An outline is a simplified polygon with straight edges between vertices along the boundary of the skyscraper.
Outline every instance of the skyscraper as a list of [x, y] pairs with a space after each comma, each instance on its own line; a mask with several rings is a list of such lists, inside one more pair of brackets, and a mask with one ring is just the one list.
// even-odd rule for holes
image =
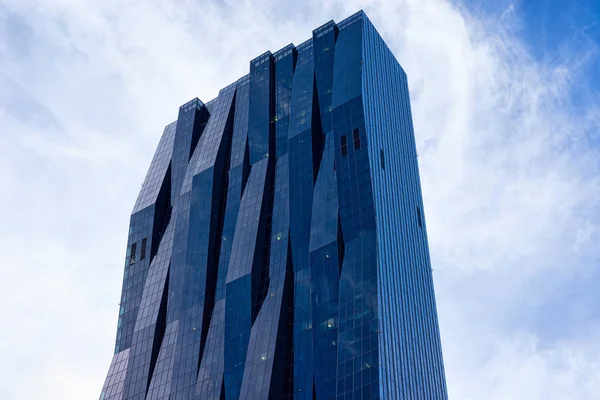
[[115, 353], [100, 398], [104, 400], [273, 399], [447, 399], [446, 388], [406, 74], [364, 13], [360, 12], [337, 24], [332, 21], [314, 30], [312, 38], [296, 47], [291, 44], [273, 54], [269, 51], [251, 61], [249, 74], [221, 90], [217, 98], [205, 103], [196, 98], [180, 107], [177, 121], [166, 126], [131, 216]]

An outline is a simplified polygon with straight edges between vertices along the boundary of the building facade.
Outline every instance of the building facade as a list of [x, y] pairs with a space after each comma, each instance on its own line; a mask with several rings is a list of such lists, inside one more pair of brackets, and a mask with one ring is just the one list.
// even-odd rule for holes
[[362, 10], [338, 24], [332, 21], [314, 30], [312, 38], [297, 46], [289, 45], [273, 54], [269, 51], [250, 62], [250, 73], [220, 91], [218, 97], [206, 103], [195, 99], [180, 107], [178, 119], [165, 128], [131, 216], [115, 351], [100, 400], [277, 399], [343, 400], [370, 399], [447, 399], [446, 387], [406, 74]]

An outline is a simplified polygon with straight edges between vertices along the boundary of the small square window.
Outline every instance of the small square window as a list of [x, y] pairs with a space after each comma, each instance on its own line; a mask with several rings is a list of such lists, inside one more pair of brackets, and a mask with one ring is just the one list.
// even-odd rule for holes
[[341, 153], [342, 157], [345, 157], [347, 154], [347, 140], [346, 135], [342, 135], [341, 138]]
[[382, 169], [385, 170], [385, 162], [384, 153], [382, 149], [380, 149], [380, 164]]

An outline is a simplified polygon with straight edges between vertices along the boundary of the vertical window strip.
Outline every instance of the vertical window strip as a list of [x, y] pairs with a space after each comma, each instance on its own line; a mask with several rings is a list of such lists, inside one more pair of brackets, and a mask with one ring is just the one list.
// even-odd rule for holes
[[360, 137], [358, 128], [355, 128], [353, 131], [354, 149], [356, 150], [360, 149]]
[[145, 259], [146, 253], [147, 242], [147, 238], [143, 238], [142, 240], [140, 252], [140, 261]]
[[347, 140], [346, 135], [342, 135], [341, 138], [341, 153], [342, 157], [345, 157], [347, 154]]
[[135, 263], [136, 261], [136, 257], [137, 243], [133, 243], [131, 246], [129, 262], [129, 265], [131, 265]]

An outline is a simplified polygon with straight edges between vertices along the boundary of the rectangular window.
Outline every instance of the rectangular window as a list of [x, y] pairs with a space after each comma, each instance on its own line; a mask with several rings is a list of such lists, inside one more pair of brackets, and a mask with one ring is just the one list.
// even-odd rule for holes
[[422, 219], [420, 207], [417, 206], [416, 208], [417, 212], [417, 218], [419, 226], [420, 227], [422, 227]]
[[129, 265], [134, 264], [136, 261], [136, 255], [137, 243], [133, 243], [131, 246], [130, 253]]
[[380, 161], [381, 167], [384, 171], [385, 169], [385, 164], [384, 153], [382, 149], [380, 149]]
[[345, 157], [347, 154], [347, 140], [346, 135], [342, 135], [341, 138], [341, 153], [342, 157]]
[[142, 240], [140, 252], [140, 261], [145, 259], [146, 253], [147, 242], [147, 238], [143, 238]]
[[360, 149], [360, 137], [358, 128], [355, 128], [353, 131], [354, 149], [356, 150]]

